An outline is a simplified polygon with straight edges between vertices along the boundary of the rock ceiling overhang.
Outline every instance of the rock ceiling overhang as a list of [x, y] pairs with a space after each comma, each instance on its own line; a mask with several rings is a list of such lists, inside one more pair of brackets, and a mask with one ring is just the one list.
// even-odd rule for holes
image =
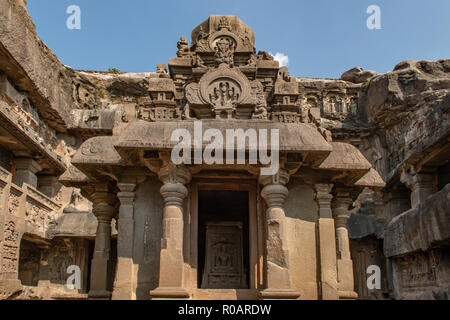
[[354, 186], [358, 188], [368, 187], [377, 190], [382, 188], [386, 185], [381, 177], [357, 148], [350, 144], [341, 142], [329, 142], [333, 149], [326, 159], [316, 167], [302, 167], [295, 173], [295, 177], [302, 179], [306, 183], [332, 183], [336, 185], [347, 186]]
[[39, 163], [45, 170], [46, 172], [59, 174], [67, 169], [65, 165], [62, 161], [59, 156], [54, 153], [49, 147], [42, 143], [42, 139], [38, 134], [31, 130], [27, 123], [26, 123], [13, 112], [11, 106], [4, 101], [0, 101], [0, 123], [2, 131], [3, 131], [5, 140], [1, 141], [3, 145], [7, 145], [11, 150], [15, 150], [18, 156], [24, 156], [31, 154], [35, 156]]
[[364, 187], [368, 187], [376, 191], [380, 190], [386, 186], [386, 184], [379, 174], [375, 169], [371, 168], [364, 176], [355, 183], [355, 186]]
[[[318, 154], [323, 161], [333, 149], [330, 145], [320, 134], [315, 128], [309, 125], [300, 123], [291, 124], [270, 122], [271, 121], [237, 120], [230, 120], [225, 121], [209, 120], [205, 120], [201, 121], [203, 131], [210, 129], [216, 129], [220, 131], [225, 139], [227, 129], [235, 130], [240, 129], [244, 131], [251, 129], [257, 131], [266, 129], [269, 137], [271, 130], [279, 130], [279, 148], [280, 152], [306, 152]], [[170, 150], [179, 143], [176, 141], [171, 141], [172, 132], [177, 129], [185, 129], [190, 133], [192, 138], [194, 138], [194, 121], [172, 122], [158, 122], [152, 123], [143, 121], [139, 121], [129, 125], [118, 139], [115, 147], [122, 156], [127, 157], [129, 149], [141, 149], [165, 151]], [[268, 150], [272, 147], [268, 138]], [[208, 142], [203, 142], [203, 148], [207, 146]], [[245, 145], [247, 151], [249, 146]]]
[[[356, 147], [346, 143], [336, 142], [327, 142], [312, 126], [305, 124], [293, 124], [275, 123], [267, 121], [255, 121], [233, 120], [222, 121], [212, 120], [203, 120], [201, 129], [206, 130], [212, 128], [217, 129], [226, 137], [226, 129], [232, 128], [251, 129], [278, 129], [280, 133], [280, 153], [298, 153], [302, 155], [303, 161], [303, 166], [296, 175], [312, 182], [326, 181], [348, 186], [380, 188], [384, 187], [384, 183], [379, 175]], [[139, 121], [129, 125], [119, 137], [95, 137], [85, 141], [72, 159], [73, 166], [60, 178], [61, 182], [67, 185], [80, 186], [108, 176], [114, 180], [120, 171], [128, 166], [133, 167], [145, 166], [145, 152], [150, 151], [156, 151], [156, 156], [161, 152], [170, 152], [177, 142], [171, 141], [172, 132], [177, 129], [186, 129], [194, 138], [194, 121], [152, 123], [143, 121]], [[203, 169], [214, 169], [217, 167], [202, 165]], [[206, 147], [208, 143], [203, 142], [202, 149]], [[229, 165], [230, 169], [238, 166]]]
[[356, 147], [350, 144], [341, 142], [330, 142], [333, 149], [327, 158], [320, 165], [318, 169], [322, 171], [331, 171], [333, 175], [332, 181], [336, 183], [341, 183], [345, 185], [353, 185], [368, 173], [372, 167], [369, 162]]

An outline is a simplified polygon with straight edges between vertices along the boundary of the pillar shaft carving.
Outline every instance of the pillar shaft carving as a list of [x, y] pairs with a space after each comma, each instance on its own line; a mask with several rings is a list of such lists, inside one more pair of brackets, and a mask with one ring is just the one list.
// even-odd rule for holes
[[339, 298], [344, 299], [353, 299], [357, 298], [357, 294], [354, 291], [353, 265], [351, 258], [347, 222], [350, 217], [350, 206], [352, 205], [353, 201], [351, 197], [351, 190], [335, 189], [335, 196], [332, 202], [332, 210], [335, 221], [336, 229], [336, 246], [338, 281]]
[[188, 169], [183, 166], [179, 166], [169, 163], [158, 172], [158, 177], [162, 181], [163, 185], [160, 190], [164, 203], [162, 226], [163, 233], [161, 241], [160, 266], [160, 272], [159, 287], [149, 293], [154, 298], [188, 298], [189, 294], [183, 287], [184, 260], [183, 255], [183, 228], [184, 224], [183, 217], [183, 204], [188, 194], [188, 190], [185, 185], [189, 183], [191, 179], [191, 175]]
[[334, 184], [315, 184], [316, 197], [316, 201], [318, 205], [318, 217], [317, 226], [318, 242], [317, 244], [320, 268], [320, 278], [318, 286], [320, 299], [327, 300], [335, 300], [339, 298], [338, 289], [337, 271], [336, 250], [335, 225], [331, 209], [331, 201], [333, 197], [331, 193]]
[[93, 202], [93, 212], [97, 219], [98, 223], [95, 242], [95, 247], [91, 267], [91, 286], [89, 294], [89, 298], [96, 299], [109, 299], [111, 296], [111, 288], [108, 287], [108, 280], [111, 276], [110, 271], [110, 255], [111, 233], [111, 224], [112, 218], [116, 216], [116, 209], [114, 205], [116, 201], [116, 196], [112, 193], [109, 192], [107, 186], [96, 186], [94, 193], [90, 196]]
[[266, 254], [266, 266], [267, 288], [261, 292], [261, 297], [269, 299], [277, 298], [286, 299], [294, 299], [300, 295], [291, 288], [291, 283], [289, 265], [289, 259], [287, 229], [284, 207], [285, 201], [288, 195], [288, 190], [285, 186], [289, 180], [289, 176], [288, 172], [284, 170], [280, 170], [275, 176], [260, 176], [259, 180], [263, 187], [261, 194], [267, 205], [266, 217], [267, 223]]
[[119, 182], [117, 185], [120, 191], [116, 194], [120, 202], [118, 225], [118, 239], [117, 248], [118, 254], [117, 269], [114, 282], [114, 287], [112, 295], [112, 299], [117, 300], [136, 300], [136, 294], [134, 282], [137, 281], [135, 274], [133, 259], [134, 235], [135, 228], [134, 211], [134, 206], [136, 181], [130, 182]]

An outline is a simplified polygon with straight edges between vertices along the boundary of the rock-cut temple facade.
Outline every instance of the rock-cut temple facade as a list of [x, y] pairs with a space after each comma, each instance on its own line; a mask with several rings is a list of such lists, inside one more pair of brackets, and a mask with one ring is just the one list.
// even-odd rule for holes
[[[255, 32], [236, 16], [212, 15], [192, 30], [190, 38], [173, 39], [176, 56], [156, 66], [156, 72], [128, 73], [76, 70], [64, 65], [38, 37], [23, 0], [0, 1], [0, 299], [321, 299], [448, 299], [450, 284], [450, 215], [449, 156], [450, 60], [400, 62], [391, 73], [379, 74], [356, 67], [344, 73], [340, 80], [294, 77], [267, 52], [255, 49]], [[192, 148], [192, 163], [173, 161], [172, 150], [178, 143], [171, 138], [177, 128], [194, 138], [199, 122], [204, 132], [209, 129], [225, 138], [228, 129], [279, 132], [279, 166], [269, 174], [264, 174], [265, 164], [250, 161], [251, 144], [227, 144], [227, 153], [245, 155], [239, 162], [210, 162], [198, 156], [209, 147], [205, 138]]]

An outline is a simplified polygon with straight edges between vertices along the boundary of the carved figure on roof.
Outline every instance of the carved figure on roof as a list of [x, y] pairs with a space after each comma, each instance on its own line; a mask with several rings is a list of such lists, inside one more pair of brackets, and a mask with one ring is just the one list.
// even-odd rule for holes
[[227, 37], [221, 37], [216, 43], [215, 50], [216, 52], [215, 57], [216, 62], [219, 64], [225, 63], [229, 65], [229, 66], [233, 66], [234, 62], [234, 56], [233, 56], [235, 48], [235, 45], [233, 41]]
[[188, 55], [189, 55], [190, 51], [188, 46], [188, 42], [186, 38], [185, 37], [181, 37], [179, 41], [177, 42], [177, 46], [178, 50], [177, 55], [178, 57], [182, 57]]

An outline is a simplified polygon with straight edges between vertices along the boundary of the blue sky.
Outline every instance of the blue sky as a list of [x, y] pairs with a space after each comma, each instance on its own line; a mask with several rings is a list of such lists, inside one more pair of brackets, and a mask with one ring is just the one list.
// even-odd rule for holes
[[[104, 70], [114, 67], [127, 72], [142, 72], [155, 71], [157, 63], [168, 63], [169, 57], [174, 57], [177, 50], [176, 44], [180, 36], [185, 36], [190, 40], [191, 30], [211, 14], [235, 14], [256, 32], [256, 49], [283, 54], [289, 57], [290, 74], [299, 77], [314, 77], [337, 78], [345, 71], [356, 65], [382, 73], [392, 70], [398, 62], [408, 59], [431, 59], [450, 58], [450, 0], [301, 0], [270, 0], [167, 0], [163, 1], [139, 0], [28, 0], [28, 9], [40, 37], [57, 55], [63, 63], [77, 69]], [[67, 15], [66, 10], [69, 5], [78, 5], [81, 9], [81, 30], [69, 30], [66, 26]], [[366, 21], [369, 16], [366, 12], [367, 6], [377, 4], [381, 10], [381, 30], [369, 30], [366, 26]]]

